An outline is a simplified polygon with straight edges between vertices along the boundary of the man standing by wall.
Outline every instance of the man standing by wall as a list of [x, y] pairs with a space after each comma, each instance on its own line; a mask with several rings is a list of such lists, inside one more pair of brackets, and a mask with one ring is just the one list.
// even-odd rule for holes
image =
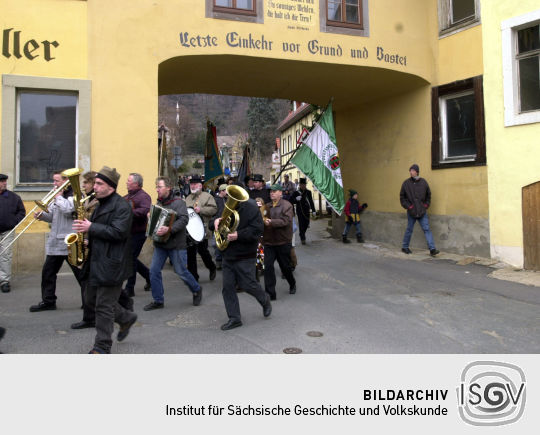
[[128, 297], [133, 297], [136, 280], [136, 274], [138, 273], [146, 280], [145, 290], [150, 290], [150, 275], [149, 270], [138, 258], [146, 240], [145, 233], [148, 219], [147, 216], [149, 212], [151, 204], [151, 198], [143, 189], [143, 177], [137, 173], [130, 173], [127, 180], [126, 185], [128, 193], [124, 198], [130, 203], [133, 213], [133, 219], [131, 232], [131, 236], [133, 259], [134, 264], [133, 269], [133, 273], [129, 278], [125, 286], [125, 291]]
[[310, 210], [314, 217], [316, 214], [315, 206], [313, 200], [311, 191], [307, 189], [306, 182], [306, 178], [300, 178], [299, 187], [297, 191], [292, 195], [292, 199], [296, 207], [296, 211], [298, 219], [300, 240], [304, 246], [306, 242], [306, 232], [309, 227], [310, 219]]
[[95, 320], [96, 336], [93, 348], [90, 352], [95, 354], [110, 353], [112, 345], [112, 335], [114, 328], [114, 321], [121, 326], [117, 336], [119, 342], [126, 338], [130, 329], [137, 320], [137, 315], [125, 309], [118, 303], [123, 281], [132, 274], [131, 233], [132, 211], [130, 206], [116, 191], [120, 176], [115, 169], [104, 166], [96, 175], [94, 190], [99, 203], [91, 217], [91, 221], [87, 219], [74, 221], [73, 226], [74, 231], [88, 234], [89, 257], [83, 268], [82, 276], [87, 283], [85, 303], [95, 307]]
[[[213, 217], [217, 211], [217, 206], [215, 200], [212, 195], [202, 190], [202, 179], [198, 176], [193, 176], [190, 181], [190, 187], [191, 193], [186, 199], [186, 206], [192, 208], [201, 218], [205, 227], [207, 226], [209, 219]], [[198, 282], [199, 276], [197, 270], [197, 252], [201, 257], [204, 264], [210, 271], [209, 278], [211, 281], [215, 279], [217, 268], [208, 249], [208, 239], [211, 233], [206, 228], [206, 234], [202, 241], [188, 247], [187, 252], [188, 269]]]
[[[53, 202], [48, 206], [49, 212], [38, 212], [34, 214], [35, 218], [51, 224], [51, 229], [47, 239], [46, 248], [46, 259], [42, 269], [41, 291], [42, 295], [42, 301], [37, 304], [30, 307], [30, 312], [36, 312], [56, 309], [56, 287], [57, 275], [64, 261], [67, 261], [68, 255], [68, 249], [64, 239], [66, 235], [72, 232], [73, 217], [72, 215], [75, 210], [73, 199], [72, 190], [70, 186], [57, 194]], [[53, 174], [53, 184], [55, 189], [60, 187], [68, 178], [63, 176], [61, 171], [58, 171]], [[80, 270], [76, 267], [68, 263], [75, 277], [81, 286], [80, 274]]]
[[403, 208], [407, 210], [407, 216], [408, 222], [402, 244], [402, 252], [409, 254], [413, 252], [409, 249], [410, 238], [411, 239], [415, 222], [418, 221], [424, 232], [428, 247], [431, 256], [436, 256], [439, 252], [435, 247], [432, 233], [430, 229], [427, 213], [431, 200], [431, 192], [427, 181], [419, 176], [419, 167], [416, 163], [409, 168], [410, 177], [403, 182], [400, 193], [400, 201]]
[[[7, 236], [16, 225], [24, 218], [26, 213], [21, 198], [16, 194], [7, 189], [7, 184], [8, 176], [0, 173], [0, 253], [12, 242], [14, 236], [13, 232], [9, 237]], [[0, 257], [0, 288], [2, 292], [7, 293], [11, 290], [10, 284], [11, 274], [12, 252], [12, 247], [9, 247]]]

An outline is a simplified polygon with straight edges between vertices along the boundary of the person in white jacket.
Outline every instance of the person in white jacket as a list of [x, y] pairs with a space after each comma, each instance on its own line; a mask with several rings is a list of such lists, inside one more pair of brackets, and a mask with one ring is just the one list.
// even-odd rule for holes
[[[51, 230], [48, 236], [46, 247], [46, 259], [42, 269], [41, 291], [42, 297], [42, 301], [37, 304], [30, 307], [30, 312], [35, 312], [56, 309], [56, 285], [57, 275], [64, 261], [67, 261], [68, 251], [67, 246], [64, 239], [67, 234], [72, 233], [73, 215], [75, 209], [73, 201], [72, 189], [70, 187], [63, 190], [57, 194], [54, 200], [48, 207], [49, 212], [38, 212], [34, 215], [37, 219], [51, 223]], [[59, 187], [68, 179], [62, 176], [62, 171], [56, 171], [53, 175], [53, 183], [55, 189]], [[72, 270], [80, 286], [80, 269], [68, 263]]]

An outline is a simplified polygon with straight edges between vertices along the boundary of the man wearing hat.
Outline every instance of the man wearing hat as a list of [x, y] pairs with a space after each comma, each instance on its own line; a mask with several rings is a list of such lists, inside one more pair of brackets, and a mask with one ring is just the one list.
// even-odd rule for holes
[[350, 197], [345, 206], [344, 212], [346, 217], [346, 222], [344, 230], [342, 235], [342, 239], [343, 243], [349, 243], [351, 242], [347, 239], [347, 235], [352, 225], [354, 225], [356, 229], [356, 237], [358, 243], [364, 243], [360, 218], [360, 214], [368, 207], [366, 203], [360, 205], [358, 201], [358, 195], [357, 191], [353, 189], [349, 189], [349, 193]]
[[205, 237], [202, 241], [196, 244], [188, 245], [187, 250], [187, 261], [188, 269], [198, 282], [199, 276], [197, 269], [197, 253], [199, 253], [204, 264], [209, 271], [209, 280], [215, 280], [217, 268], [208, 249], [208, 239], [211, 235], [207, 227], [208, 221], [217, 213], [217, 206], [213, 195], [203, 191], [203, 182], [200, 176], [194, 174], [190, 181], [190, 188], [191, 192], [185, 201], [187, 207], [191, 207], [201, 218], [206, 229]]
[[427, 213], [431, 200], [431, 192], [427, 181], [419, 176], [419, 167], [416, 163], [409, 168], [410, 177], [403, 182], [400, 193], [400, 201], [403, 208], [407, 210], [407, 216], [408, 222], [402, 244], [402, 252], [409, 254], [413, 252], [409, 249], [410, 238], [411, 239], [415, 222], [418, 221], [424, 232], [428, 247], [431, 256], [436, 256], [439, 252], [435, 247], [432, 233], [430, 229]]
[[[13, 233], [8, 236], [12, 229], [24, 218], [26, 213], [21, 198], [16, 194], [7, 189], [7, 184], [8, 176], [4, 174], [0, 174], [0, 252], [4, 251], [5, 247], [12, 242], [14, 235]], [[0, 290], [5, 293], [10, 292], [11, 267], [12, 259], [12, 248], [10, 247], [0, 255]]]
[[277, 260], [282, 272], [290, 287], [289, 294], [296, 294], [296, 282], [292, 271], [291, 258], [293, 207], [290, 202], [282, 199], [282, 187], [277, 184], [273, 184], [270, 191], [271, 201], [266, 204], [267, 218], [264, 222], [264, 233], [263, 237], [264, 253], [264, 270], [265, 290], [270, 296], [271, 300], [276, 300], [276, 278], [274, 268], [274, 262]]
[[131, 250], [131, 227], [133, 214], [131, 205], [116, 192], [120, 176], [116, 169], [105, 166], [95, 175], [94, 190], [99, 203], [92, 215], [90, 220], [75, 220], [73, 224], [73, 230], [87, 235], [89, 251], [88, 258], [83, 267], [82, 277], [86, 282], [86, 304], [95, 307], [95, 320], [96, 336], [93, 348], [89, 353], [110, 353], [112, 345], [112, 335], [115, 322], [121, 325], [116, 339], [121, 342], [126, 338], [131, 328], [137, 319], [137, 315], [123, 308], [118, 302], [122, 287], [122, 283], [132, 275], [133, 261]]
[[307, 189], [306, 182], [306, 178], [300, 178], [298, 190], [293, 193], [291, 200], [296, 206], [296, 211], [298, 218], [299, 232], [301, 243], [305, 245], [306, 241], [306, 232], [309, 227], [310, 219], [310, 210], [314, 217], [316, 214], [315, 206], [313, 200], [311, 191]]
[[266, 188], [263, 176], [260, 174], [254, 174], [252, 178], [253, 182], [253, 189], [248, 192], [251, 199], [262, 198], [265, 204], [271, 201], [270, 194], [269, 190]]

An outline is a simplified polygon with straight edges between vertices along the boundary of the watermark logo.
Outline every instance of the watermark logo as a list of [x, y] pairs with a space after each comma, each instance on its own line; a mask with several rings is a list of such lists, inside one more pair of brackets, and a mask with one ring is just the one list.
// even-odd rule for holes
[[462, 373], [460, 385], [457, 389], [459, 414], [466, 423], [477, 426], [499, 426], [516, 422], [523, 415], [526, 399], [526, 382], [523, 370], [517, 366], [506, 363], [490, 361], [477, 361], [467, 365]]

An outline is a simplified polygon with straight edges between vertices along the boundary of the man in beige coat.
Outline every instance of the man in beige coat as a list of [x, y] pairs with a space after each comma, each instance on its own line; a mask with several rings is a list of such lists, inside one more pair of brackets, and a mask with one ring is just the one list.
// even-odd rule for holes
[[205, 236], [202, 241], [196, 243], [188, 238], [187, 257], [188, 265], [188, 269], [198, 282], [199, 278], [197, 271], [197, 252], [201, 257], [204, 264], [209, 270], [209, 279], [214, 280], [216, 276], [216, 266], [208, 249], [208, 240], [210, 233], [207, 228], [208, 222], [217, 212], [217, 206], [214, 197], [210, 194], [202, 190], [202, 179], [198, 176], [192, 176], [190, 183], [191, 194], [186, 199], [186, 206], [192, 208], [201, 218], [203, 222], [205, 230]]

